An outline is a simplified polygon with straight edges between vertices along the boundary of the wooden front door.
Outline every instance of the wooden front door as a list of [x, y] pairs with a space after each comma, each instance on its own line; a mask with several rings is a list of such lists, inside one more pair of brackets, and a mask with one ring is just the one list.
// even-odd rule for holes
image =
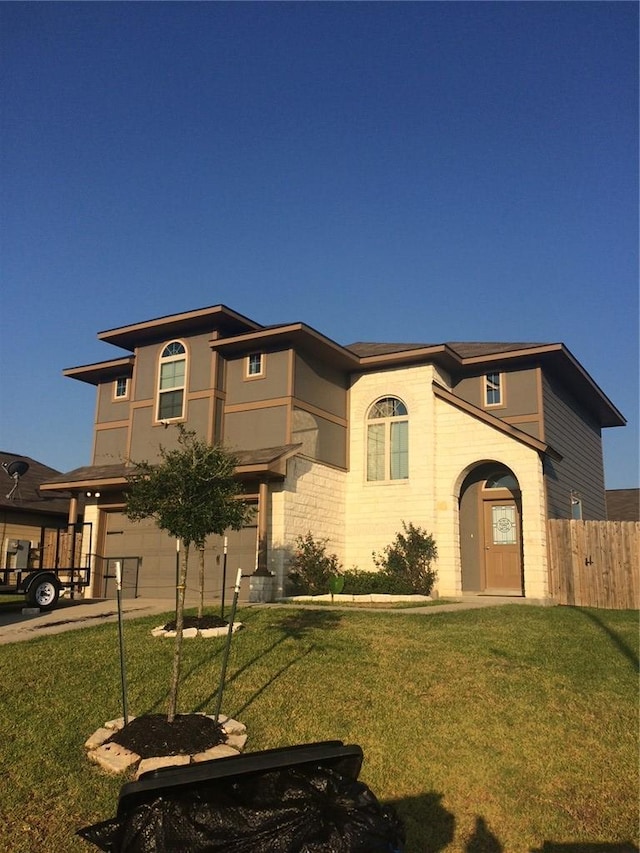
[[522, 594], [522, 576], [520, 516], [517, 504], [513, 499], [483, 501], [484, 524], [485, 588], [487, 592], [516, 594]]

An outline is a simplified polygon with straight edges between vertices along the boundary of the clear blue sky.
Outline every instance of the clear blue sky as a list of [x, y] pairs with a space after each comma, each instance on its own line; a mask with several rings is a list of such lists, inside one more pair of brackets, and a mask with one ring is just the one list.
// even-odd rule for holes
[[0, 450], [28, 455], [63, 472], [90, 462], [95, 389], [62, 376], [63, 368], [117, 357], [122, 351], [96, 341], [97, 331], [221, 302], [264, 324], [304, 321], [344, 345], [357, 340], [397, 341], [496, 340], [564, 342], [629, 421], [627, 427], [604, 431], [607, 488], [638, 486], [638, 4], [597, 2], [258, 3], [1, 3], [2, 54], [1, 117], [1, 325]]

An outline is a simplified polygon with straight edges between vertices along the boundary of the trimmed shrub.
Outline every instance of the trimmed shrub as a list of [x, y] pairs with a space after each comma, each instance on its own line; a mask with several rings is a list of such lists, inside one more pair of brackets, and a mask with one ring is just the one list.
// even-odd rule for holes
[[381, 554], [373, 554], [374, 564], [391, 577], [397, 578], [409, 584], [412, 592], [429, 596], [437, 577], [437, 572], [433, 567], [431, 563], [437, 559], [437, 547], [432, 535], [411, 523], [407, 524], [403, 521], [403, 532], [397, 534], [394, 542], [386, 546]]
[[289, 579], [293, 586], [293, 591], [300, 594], [326, 594], [329, 590], [329, 584], [331, 577], [342, 573], [342, 568], [335, 554], [327, 554], [327, 540], [315, 539], [310, 530], [306, 535], [297, 537], [296, 546], [289, 569]]
[[343, 593], [353, 595], [378, 594], [405, 595], [412, 594], [413, 590], [407, 581], [399, 577], [390, 575], [383, 571], [364, 571], [350, 570], [344, 572], [343, 576], [345, 581]]

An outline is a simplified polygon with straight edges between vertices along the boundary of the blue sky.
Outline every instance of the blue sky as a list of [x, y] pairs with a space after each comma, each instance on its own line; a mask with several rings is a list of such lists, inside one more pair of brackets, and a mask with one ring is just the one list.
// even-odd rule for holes
[[4, 355], [0, 389], [0, 450], [25, 454], [62, 471], [90, 463], [95, 397], [93, 387], [62, 377], [63, 368], [117, 357], [122, 351], [97, 341], [96, 332], [159, 316], [222, 303], [264, 324], [304, 321], [343, 345], [358, 340], [397, 341], [498, 340], [564, 342], [629, 421], [627, 427], [604, 431], [607, 488], [638, 487], [638, 5], [613, 2], [264, 3], [5, 3], [0, 5], [2, 51], [0, 201], [1, 327]]

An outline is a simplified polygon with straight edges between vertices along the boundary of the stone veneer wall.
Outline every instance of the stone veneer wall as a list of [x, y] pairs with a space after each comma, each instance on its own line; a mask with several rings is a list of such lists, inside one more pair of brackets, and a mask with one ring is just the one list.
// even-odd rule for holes
[[84, 510], [84, 524], [91, 523], [92, 527], [92, 531], [91, 542], [89, 536], [83, 536], [82, 553], [81, 558], [83, 566], [87, 565], [87, 562], [90, 558], [91, 566], [91, 578], [90, 585], [84, 589], [82, 596], [86, 598], [100, 597], [102, 590], [98, 589], [98, 582], [95, 557], [97, 546], [96, 538], [99, 532], [99, 522], [105, 523], [102, 517], [95, 498], [93, 500], [87, 499]]
[[327, 539], [327, 549], [329, 553], [335, 553], [340, 561], [344, 562], [345, 536], [345, 472], [317, 462], [307, 457], [297, 456], [288, 461], [286, 480], [283, 484], [272, 488], [270, 496], [269, 567], [276, 577], [276, 598], [284, 594], [284, 583], [290, 555], [297, 537], [311, 531], [315, 539]]
[[546, 512], [542, 462], [537, 451], [505, 435], [498, 430], [464, 413], [445, 401], [436, 398], [435, 405], [436, 427], [436, 444], [434, 449], [438, 460], [436, 479], [436, 525], [434, 533], [439, 548], [439, 591], [441, 595], [459, 594], [461, 590], [461, 574], [458, 520], [458, 501], [460, 488], [467, 473], [480, 462], [495, 461], [503, 464], [512, 470], [519, 482], [522, 498], [523, 547], [525, 581], [525, 596], [544, 599], [548, 593], [546, 538]]
[[[427, 365], [363, 375], [354, 381], [351, 391], [351, 415], [350, 471], [347, 476], [345, 567], [373, 570], [372, 551], [379, 552], [394, 539], [403, 521], [418, 525], [434, 535], [438, 548], [438, 591], [440, 595], [460, 595], [461, 575], [459, 521], [459, 491], [466, 474], [478, 464], [487, 461], [498, 461], [510, 468], [518, 479], [522, 490], [523, 544], [525, 571], [525, 595], [536, 598], [546, 597], [548, 591], [546, 549], [546, 512], [542, 462], [536, 451], [433, 395], [432, 380], [442, 383], [443, 376]], [[409, 415], [409, 480], [372, 483], [366, 481], [366, 416], [370, 405], [381, 396], [397, 396], [406, 404]]]
[[[432, 389], [434, 371], [432, 366], [424, 365], [361, 375], [354, 380], [350, 394], [350, 469], [347, 478], [346, 537], [345, 563], [347, 568], [356, 567], [361, 570], [373, 570], [372, 551], [379, 552], [392, 541], [401, 529], [402, 521], [409, 522], [433, 532], [435, 521], [434, 475], [436, 470], [435, 447], [434, 399]], [[409, 420], [409, 479], [400, 481], [366, 482], [366, 420], [369, 406], [383, 396], [396, 396], [407, 405]]]

